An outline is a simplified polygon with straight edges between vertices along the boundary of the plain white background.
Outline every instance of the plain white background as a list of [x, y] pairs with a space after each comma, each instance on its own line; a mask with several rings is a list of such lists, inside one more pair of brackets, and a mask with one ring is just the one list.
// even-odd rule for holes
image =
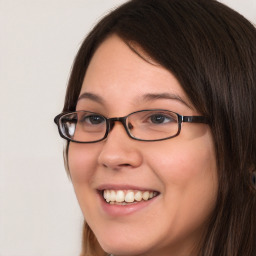
[[[82, 40], [98, 19], [112, 9], [126, 0], [0, 0], [0, 129], [0, 256], [79, 256], [81, 228], [83, 220], [74, 194], [72, 186], [65, 173], [62, 155], [64, 143], [59, 136], [53, 120], [54, 116], [61, 111], [64, 100], [65, 90], [72, 62]], [[224, 0], [227, 4], [243, 14], [256, 24], [256, 0]]]

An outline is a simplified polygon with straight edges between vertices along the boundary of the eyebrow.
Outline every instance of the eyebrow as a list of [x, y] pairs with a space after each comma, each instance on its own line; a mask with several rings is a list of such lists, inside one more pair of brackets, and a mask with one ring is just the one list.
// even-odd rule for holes
[[[188, 108], [193, 109], [186, 101], [182, 99], [179, 95], [171, 93], [149, 93], [142, 96], [142, 98], [143, 101], [152, 101], [160, 99], [167, 99], [176, 100], [187, 106]], [[104, 99], [98, 95], [97, 95], [93, 93], [85, 92], [79, 96], [78, 101], [82, 99], [89, 99], [98, 103], [103, 104], [105, 103]]]
[[145, 101], [152, 101], [160, 99], [167, 99], [176, 100], [180, 102], [185, 105], [191, 109], [193, 108], [186, 102], [186, 101], [182, 99], [179, 95], [171, 93], [154, 93], [152, 94], [151, 93], [143, 95], [142, 99]]
[[86, 92], [82, 94], [81, 94], [78, 99], [78, 101], [82, 99], [89, 99], [97, 102], [101, 104], [104, 104], [104, 99], [101, 97], [95, 94]]

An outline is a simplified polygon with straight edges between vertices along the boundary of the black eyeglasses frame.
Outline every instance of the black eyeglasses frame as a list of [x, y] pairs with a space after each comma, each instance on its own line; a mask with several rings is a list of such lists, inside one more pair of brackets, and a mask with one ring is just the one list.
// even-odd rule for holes
[[[175, 137], [179, 135], [181, 130], [181, 126], [183, 122], [192, 123], [196, 123], [209, 124], [209, 118], [204, 116], [184, 116], [172, 111], [161, 109], [148, 109], [144, 110], [141, 110], [133, 112], [127, 115], [122, 117], [118, 117], [108, 118], [99, 113], [84, 110], [63, 112], [57, 115], [54, 119], [54, 121], [58, 127], [58, 130], [61, 137], [69, 141], [69, 142], [82, 143], [84, 144], [93, 143], [99, 142], [107, 138], [108, 135], [114, 126], [115, 122], [121, 122], [126, 131], [127, 135], [131, 138], [138, 141], [144, 141], [149, 142], [160, 141], [170, 139]], [[126, 120], [130, 115], [141, 112], [145, 112], [148, 111], [167, 111], [177, 115], [178, 119], [178, 130], [176, 134], [165, 138], [152, 140], [139, 139], [133, 136], [128, 129], [127, 125], [126, 124]], [[60, 118], [68, 114], [76, 113], [79, 112], [86, 112], [99, 115], [99, 116], [103, 117], [106, 121], [106, 131], [104, 137], [98, 140], [94, 141], [84, 142], [73, 140], [62, 133], [60, 126], [60, 121], [59, 123]]]

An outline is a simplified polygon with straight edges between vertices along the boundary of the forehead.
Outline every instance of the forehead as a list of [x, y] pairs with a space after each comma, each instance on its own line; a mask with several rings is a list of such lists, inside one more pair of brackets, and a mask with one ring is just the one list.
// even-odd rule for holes
[[[169, 71], [153, 61], [143, 50], [134, 44], [129, 47], [125, 42], [115, 35], [112, 35], [103, 42], [96, 51], [89, 65], [85, 75], [80, 95], [87, 93], [92, 93], [98, 95], [107, 101], [114, 102], [121, 104], [138, 100], [139, 97], [145, 94], [164, 94], [168, 93], [177, 95], [185, 100], [189, 102], [181, 86], [175, 76]], [[135, 51], [131, 49], [131, 47], [135, 49]]]

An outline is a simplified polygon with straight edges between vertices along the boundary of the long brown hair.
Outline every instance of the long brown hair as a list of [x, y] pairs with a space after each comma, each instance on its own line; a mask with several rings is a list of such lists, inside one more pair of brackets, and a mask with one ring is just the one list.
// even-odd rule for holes
[[[94, 28], [85, 39], [75, 59], [68, 86], [63, 111], [74, 111], [86, 70], [93, 55], [100, 44], [111, 34], [115, 33], [128, 44], [135, 42], [139, 45], [156, 61], [174, 74], [195, 107], [201, 114], [210, 117], [216, 153], [219, 183], [217, 204], [209, 222], [208, 229], [200, 244], [199, 256], [256, 256], [256, 191], [252, 181], [252, 176], [256, 166], [256, 28], [242, 16], [224, 5], [214, 0], [133, 0], [126, 3], [103, 18]], [[82, 256], [88, 256], [105, 255], [88, 225], [84, 223], [83, 248]], [[68, 159], [68, 144], [65, 155]]]

